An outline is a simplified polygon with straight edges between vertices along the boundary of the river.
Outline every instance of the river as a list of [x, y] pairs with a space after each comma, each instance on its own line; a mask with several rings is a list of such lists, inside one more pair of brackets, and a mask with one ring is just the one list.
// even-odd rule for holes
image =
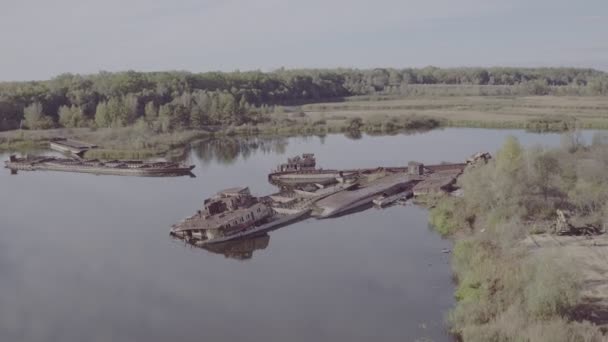
[[334, 219], [321, 220], [309, 219], [256, 238], [211, 251], [191, 247], [169, 236], [169, 226], [200, 209], [203, 199], [224, 188], [246, 185], [258, 196], [276, 191], [266, 180], [267, 172], [289, 156], [313, 151], [321, 168], [347, 168], [404, 165], [411, 160], [435, 164], [443, 161], [460, 162], [477, 151], [497, 151], [507, 135], [516, 135], [523, 144], [559, 145], [559, 134], [536, 134], [513, 130], [463, 129], [452, 128], [411, 135], [352, 138], [337, 136], [210, 141], [194, 144], [188, 158], [195, 165], [196, 178], [141, 178], [48, 172], [0, 172], [0, 341], [9, 341], [263, 341], [450, 341], [445, 326], [445, 315], [454, 302], [449, 256], [441, 251], [452, 246], [428, 227], [426, 210], [412, 205], [392, 207], [384, 210], [370, 209]]

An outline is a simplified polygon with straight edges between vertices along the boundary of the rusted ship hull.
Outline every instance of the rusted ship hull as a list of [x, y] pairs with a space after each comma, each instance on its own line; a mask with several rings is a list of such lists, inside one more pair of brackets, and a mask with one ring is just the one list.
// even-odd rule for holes
[[237, 233], [226, 236], [205, 240], [195, 238], [191, 238], [186, 235], [184, 231], [179, 231], [179, 225], [175, 226], [172, 230], [170, 234], [175, 237], [187, 240], [187, 242], [199, 247], [209, 245], [221, 243], [258, 235], [266, 233], [270, 231], [278, 229], [286, 225], [291, 224], [297, 221], [307, 218], [310, 213], [310, 209], [305, 209], [294, 214], [280, 215], [271, 221]]
[[118, 167], [86, 165], [86, 164], [73, 165], [48, 162], [37, 163], [33, 162], [18, 162], [5, 161], [5, 167], [13, 171], [56, 171], [65, 172], [84, 173], [100, 175], [136, 176], [145, 177], [159, 177], [176, 176], [191, 175], [191, 170], [195, 167], [194, 165], [181, 167], [164, 167], [160, 168], [148, 167]]

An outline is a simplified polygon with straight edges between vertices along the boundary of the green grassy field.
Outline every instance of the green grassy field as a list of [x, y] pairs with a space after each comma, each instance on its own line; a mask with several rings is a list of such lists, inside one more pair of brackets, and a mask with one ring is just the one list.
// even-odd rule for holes
[[570, 117], [575, 117], [583, 128], [608, 128], [608, 97], [558, 96], [508, 97], [486, 96], [439, 96], [435, 97], [390, 98], [378, 100], [351, 100], [343, 102], [323, 103], [307, 105], [298, 108], [312, 121], [324, 119], [328, 122], [346, 120], [353, 117], [359, 117], [365, 120], [384, 117], [389, 118], [415, 115], [432, 117], [445, 120], [445, 126], [480, 127], [513, 127], [526, 128], [526, 124], [529, 120], [540, 119]]

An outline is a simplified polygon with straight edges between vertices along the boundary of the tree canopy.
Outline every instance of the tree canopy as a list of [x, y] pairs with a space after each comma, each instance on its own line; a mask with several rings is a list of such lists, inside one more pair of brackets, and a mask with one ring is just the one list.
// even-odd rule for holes
[[102, 72], [92, 75], [63, 74], [47, 81], [17, 82], [0, 82], [0, 130], [17, 129], [23, 120], [39, 122], [26, 122], [27, 127], [43, 128], [49, 126], [89, 126], [108, 127], [129, 125], [142, 117], [168, 129], [182, 127], [201, 127], [207, 125], [239, 124], [258, 120], [260, 114], [270, 111], [272, 106], [301, 104], [358, 95], [407, 93], [404, 89], [411, 85], [431, 85], [435, 84], [456, 85], [523, 85], [530, 94], [547, 95], [552, 87], [587, 87], [590, 95], [608, 95], [608, 77], [605, 73], [591, 69], [563, 68], [454, 68], [446, 69], [427, 67], [419, 69], [404, 69], [382, 68], [364, 70], [352, 69], [280, 69], [272, 72], [250, 71], [193, 73], [185, 72]]

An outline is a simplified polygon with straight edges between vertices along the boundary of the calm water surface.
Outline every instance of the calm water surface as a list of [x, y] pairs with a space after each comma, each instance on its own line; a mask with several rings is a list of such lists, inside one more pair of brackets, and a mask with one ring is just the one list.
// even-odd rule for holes
[[428, 228], [426, 210], [413, 206], [398, 206], [383, 210], [371, 209], [335, 219], [303, 221], [265, 236], [219, 247], [211, 251], [190, 247], [169, 237], [169, 226], [197, 210], [205, 198], [223, 188], [246, 184], [259, 196], [276, 190], [265, 181], [268, 171], [287, 157], [304, 152], [315, 152], [320, 167], [341, 168], [404, 165], [411, 159], [424, 162], [461, 161], [476, 151], [496, 151], [508, 134], [517, 135], [524, 144], [559, 145], [560, 135], [541, 135], [505, 130], [445, 129], [422, 134], [352, 139], [339, 136], [198, 143], [188, 158], [197, 165], [194, 178], [135, 178], [47, 172], [23, 172], [12, 176], [8, 170], [0, 171], [0, 341], [303, 341], [410, 341], [418, 339], [449, 341], [443, 318], [453, 302], [449, 256], [441, 251], [452, 246]]

